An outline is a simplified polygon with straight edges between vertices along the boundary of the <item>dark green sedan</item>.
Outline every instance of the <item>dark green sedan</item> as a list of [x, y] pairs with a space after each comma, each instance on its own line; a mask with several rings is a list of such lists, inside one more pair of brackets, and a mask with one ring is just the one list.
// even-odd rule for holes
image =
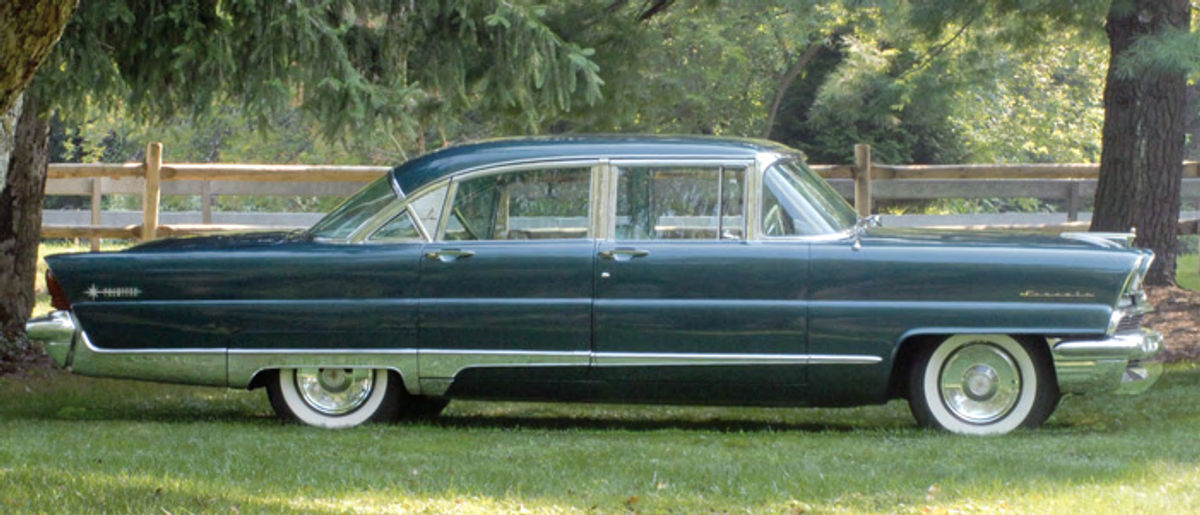
[[278, 415], [316, 426], [339, 427], [437, 413], [454, 398], [517, 400], [842, 407], [906, 398], [918, 423], [961, 433], [1002, 433], [1043, 423], [1064, 393], [1143, 390], [1158, 377], [1149, 361], [1160, 349], [1161, 336], [1139, 326], [1148, 306], [1140, 283], [1154, 255], [1129, 246], [1129, 234], [1070, 233], [1054, 236], [887, 229], [862, 218], [790, 148], [764, 141], [691, 137], [594, 136], [494, 140], [441, 150], [407, 162], [367, 186], [307, 231], [157, 240], [118, 252], [50, 256], [48, 283], [57, 312], [29, 323], [30, 335], [44, 340], [55, 361], [79, 374], [237, 388], [265, 388]]

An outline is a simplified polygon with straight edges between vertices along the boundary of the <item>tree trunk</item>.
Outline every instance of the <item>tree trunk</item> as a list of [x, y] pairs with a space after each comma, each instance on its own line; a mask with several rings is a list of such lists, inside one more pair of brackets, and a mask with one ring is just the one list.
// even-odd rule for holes
[[1172, 28], [1188, 30], [1190, 23], [1189, 0], [1114, 0], [1108, 14], [1106, 28], [1110, 44], [1110, 62], [1104, 94], [1105, 118], [1099, 182], [1091, 227], [1093, 231], [1128, 231], [1131, 227], [1137, 230], [1136, 244], [1154, 250], [1157, 258], [1146, 279], [1148, 285], [1173, 285], [1176, 266], [1177, 236], [1183, 156], [1186, 85], [1185, 72], [1140, 64], [1136, 74], [1123, 73], [1121, 66], [1126, 63], [1130, 49], [1139, 39], [1161, 33]]
[[0, 195], [0, 374], [24, 357], [31, 351], [24, 333], [24, 325], [30, 316], [34, 303], [34, 284], [42, 215], [41, 207], [45, 189], [48, 152], [48, 126], [38, 115], [37, 100], [26, 95], [16, 126], [13, 151], [7, 164], [7, 178]]
[[770, 139], [773, 131], [776, 119], [786, 93], [793, 83], [800, 75], [819, 50], [827, 45], [818, 41], [813, 41], [786, 73], [781, 80], [768, 112], [768, 116], [761, 138]]

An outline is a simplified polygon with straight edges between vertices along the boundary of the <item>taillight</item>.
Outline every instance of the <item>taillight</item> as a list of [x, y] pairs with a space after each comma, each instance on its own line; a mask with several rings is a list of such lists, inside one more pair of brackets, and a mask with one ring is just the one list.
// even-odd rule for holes
[[57, 280], [51, 270], [47, 269], [45, 277], [47, 290], [50, 295], [52, 307], [58, 310], [70, 310], [70, 302], [64, 290], [61, 285]]

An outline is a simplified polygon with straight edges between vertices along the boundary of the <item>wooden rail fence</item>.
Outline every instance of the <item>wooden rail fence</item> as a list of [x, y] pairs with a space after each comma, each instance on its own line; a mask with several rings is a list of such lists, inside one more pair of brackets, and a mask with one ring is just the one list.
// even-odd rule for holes
[[[392, 168], [383, 166], [275, 165], [164, 163], [162, 143], [149, 143], [144, 162], [117, 164], [49, 164], [47, 194], [91, 196], [91, 223], [87, 225], [43, 225], [43, 238], [89, 238], [96, 249], [101, 238], [150, 240], [157, 237], [265, 228], [261, 226], [212, 223], [211, 199], [215, 195], [272, 195], [291, 196], [348, 195]], [[875, 199], [1004, 198], [1030, 197], [1046, 200], [1066, 200], [1067, 221], [1076, 221], [1084, 201], [1094, 195], [1098, 169], [1096, 164], [886, 165], [871, 162], [870, 146], [856, 144], [854, 165], [812, 165], [813, 169], [831, 182], [844, 195], [852, 200], [860, 214], [870, 214]], [[141, 224], [118, 227], [101, 225], [103, 194], [140, 194], [143, 198]], [[160, 202], [162, 195], [198, 195], [201, 199], [201, 224], [160, 224]], [[1200, 162], [1185, 162], [1182, 197], [1200, 199]]]

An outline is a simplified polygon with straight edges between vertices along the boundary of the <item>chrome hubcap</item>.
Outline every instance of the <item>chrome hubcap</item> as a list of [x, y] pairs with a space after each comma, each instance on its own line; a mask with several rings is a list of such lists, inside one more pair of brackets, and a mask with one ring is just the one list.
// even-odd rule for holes
[[1000, 347], [984, 342], [967, 344], [954, 351], [946, 360], [942, 368], [939, 382], [941, 395], [946, 408], [957, 417], [970, 423], [983, 424], [992, 422], [1008, 414], [1019, 399], [1021, 388], [1020, 371], [1009, 354]]
[[317, 411], [329, 415], [340, 415], [348, 413], [356, 409], [366, 402], [372, 391], [374, 382], [374, 372], [368, 369], [310, 368], [295, 370], [295, 380], [297, 389], [305, 403]]

